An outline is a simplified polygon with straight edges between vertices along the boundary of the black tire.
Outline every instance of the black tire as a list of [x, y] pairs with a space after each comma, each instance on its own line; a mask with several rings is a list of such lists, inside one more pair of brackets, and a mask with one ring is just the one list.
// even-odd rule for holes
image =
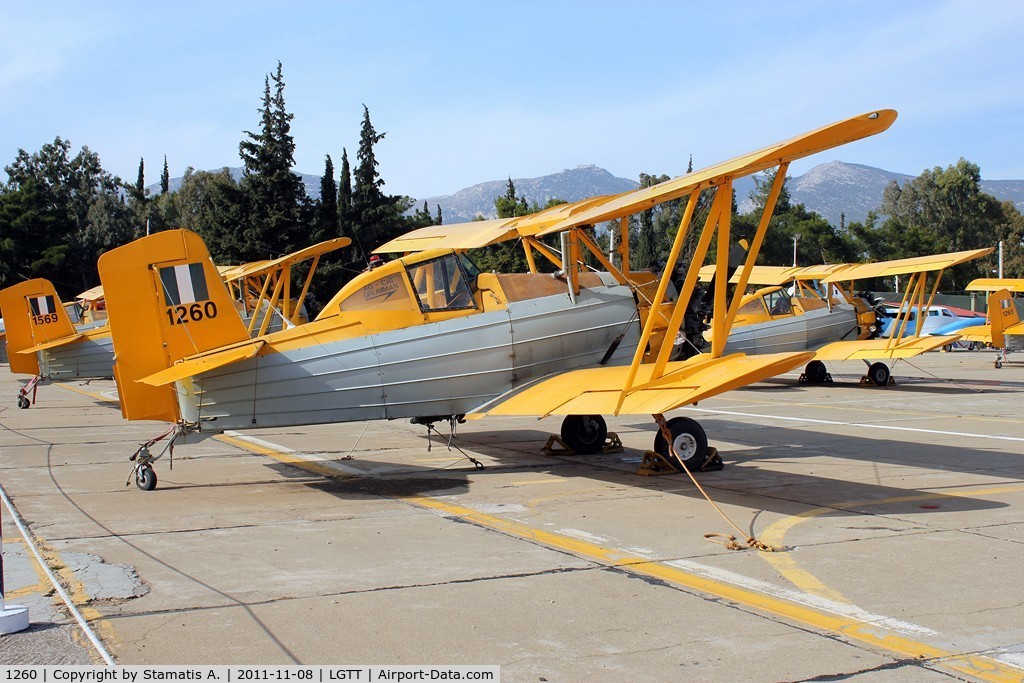
[[967, 347], [969, 351], [974, 351], [978, 350], [979, 346], [977, 342], [969, 342]]
[[576, 454], [587, 455], [599, 452], [604, 446], [608, 432], [606, 423], [602, 415], [569, 415], [564, 418], [561, 426], [560, 435], [563, 442]]
[[805, 375], [807, 382], [816, 384], [825, 382], [828, 375], [826, 366], [821, 360], [812, 360], [807, 365], [805, 369]]
[[152, 467], [148, 465], [144, 465], [136, 470], [136, 484], [139, 489], [145, 491], [151, 491], [155, 489], [157, 484], [157, 476]]
[[25, 409], [29, 408], [31, 404], [28, 398], [22, 395], [17, 398], [17, 404], [19, 409]]
[[885, 363], [877, 362], [870, 365], [868, 369], [867, 376], [872, 383], [877, 386], [887, 386], [891, 375], [889, 368]]
[[699, 423], [691, 418], [683, 417], [676, 417], [668, 420], [667, 424], [672, 435], [672, 440], [675, 456], [670, 451], [669, 446], [659, 429], [654, 441], [654, 450], [663, 457], [679, 471], [684, 471], [684, 466], [691, 471], [699, 469], [704, 463], [707, 457], [708, 445], [706, 433]]
[[942, 351], [947, 352], [951, 352], [953, 348], [952, 344], [947, 344], [942, 346]]

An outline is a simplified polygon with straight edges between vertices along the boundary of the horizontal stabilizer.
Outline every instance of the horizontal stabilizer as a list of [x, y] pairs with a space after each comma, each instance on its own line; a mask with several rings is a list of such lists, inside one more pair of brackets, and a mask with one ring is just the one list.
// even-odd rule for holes
[[69, 336], [56, 339], [17, 351], [17, 353], [24, 354], [31, 354], [48, 349], [62, 346], [73, 343], [85, 338], [85, 334], [77, 333]]
[[152, 386], [163, 386], [190, 377], [236, 362], [254, 357], [265, 344], [265, 340], [258, 340], [225, 350], [213, 352], [208, 354], [179, 362], [169, 368], [142, 378], [135, 380]]
[[556, 375], [508, 392], [467, 415], [471, 419], [492, 415], [537, 416], [579, 414], [657, 414], [786, 372], [809, 361], [813, 354], [809, 352], [749, 356], [734, 353], [717, 359], [703, 354], [684, 361], [668, 363], [664, 376], [652, 382], [648, 381], [652, 373], [653, 364], [642, 364], [637, 374], [635, 387], [628, 391], [621, 409], [616, 409], [630, 369], [625, 366], [587, 368]]
[[893, 359], [910, 358], [955, 342], [961, 335], [944, 335], [946, 336], [908, 337], [896, 343], [889, 339], [854, 340], [833, 342], [815, 350], [814, 359], [825, 361]]

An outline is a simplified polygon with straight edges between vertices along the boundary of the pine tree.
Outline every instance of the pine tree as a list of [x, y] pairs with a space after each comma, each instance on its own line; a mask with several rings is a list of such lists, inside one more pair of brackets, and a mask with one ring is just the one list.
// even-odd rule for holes
[[305, 234], [304, 216], [307, 200], [301, 180], [293, 171], [295, 143], [289, 129], [293, 115], [287, 112], [284, 97], [283, 69], [280, 61], [275, 73], [265, 79], [264, 94], [260, 111], [261, 123], [259, 132], [244, 131], [249, 139], [240, 143], [239, 152], [245, 166], [241, 185], [245, 199], [246, 227], [242, 230], [241, 253], [235, 255], [237, 260], [248, 261], [286, 253], [305, 245], [310, 240]]

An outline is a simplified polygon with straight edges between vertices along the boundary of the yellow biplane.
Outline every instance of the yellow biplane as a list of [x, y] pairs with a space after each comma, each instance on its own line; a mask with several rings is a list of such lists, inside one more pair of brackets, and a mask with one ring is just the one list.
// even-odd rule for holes
[[[34, 375], [19, 391], [17, 401], [19, 408], [26, 408], [35, 403], [39, 384], [45, 380], [61, 381], [112, 377], [115, 351], [111, 331], [107, 324], [106, 304], [103, 287], [98, 286], [77, 295], [74, 303], [63, 304], [50, 281], [43, 279], [34, 279], [17, 284], [0, 291], [0, 309], [6, 313], [10, 332], [7, 343], [11, 373]], [[234, 308], [242, 318], [250, 335], [259, 335], [305, 322], [304, 302], [320, 258], [325, 254], [348, 245], [349, 238], [334, 238], [282, 257], [234, 266], [220, 266], [217, 270], [229, 289]], [[294, 297], [290, 289], [292, 267], [311, 260], [300, 292]]]
[[[63, 380], [111, 377], [113, 361], [112, 338], [105, 319], [95, 316], [76, 326], [68, 312], [69, 306], [62, 303], [50, 280], [36, 278], [19, 283], [0, 291], [0, 310], [4, 312], [7, 331], [7, 348], [11, 373], [33, 375], [32, 379], [19, 389], [17, 400], [19, 408], [27, 408], [35, 402], [39, 383], [44, 379]], [[89, 310], [97, 305], [93, 299]]]
[[1024, 293], [1024, 279], [990, 278], [975, 279], [967, 285], [967, 291], [989, 291], [986, 320], [984, 324], [964, 328], [958, 331], [964, 341], [979, 343], [1002, 350], [1002, 354], [994, 362], [996, 369], [1001, 368], [1006, 359], [1006, 352], [1024, 350], [1024, 326], [1014, 301], [1013, 293]]
[[[663, 418], [666, 411], [791, 370], [811, 359], [807, 351], [756, 356], [725, 353], [725, 340], [740, 300], [716, 289], [712, 352], [681, 361], [672, 359], [675, 339], [703, 263], [715, 239], [719, 280], [725, 281], [731, 243], [732, 189], [734, 179], [778, 166], [778, 174], [740, 274], [741, 292], [761, 246], [790, 161], [885, 131], [897, 117], [894, 110], [881, 110], [853, 117], [732, 160], [640, 190], [563, 205], [526, 217], [420, 229], [378, 250], [407, 254], [357, 276], [337, 293], [312, 322], [251, 338], [198, 235], [182, 229], [155, 234], [104, 254], [98, 261], [117, 353], [115, 373], [126, 419], [163, 419], [176, 424], [175, 434], [259, 427], [403, 418], [425, 423], [490, 415], [563, 416], [562, 439], [577, 453], [594, 453], [604, 446], [608, 430], [602, 415], [652, 414], [659, 426], [654, 448], [678, 468], [702, 465], [708, 452], [706, 433], [692, 418]], [[670, 279], [628, 270], [628, 218], [668, 200], [686, 199], [686, 206], [665, 273], [673, 272], [701, 195], [706, 191], [715, 195], [680, 292], [672, 298]], [[530, 273], [480, 273], [464, 250], [513, 239], [522, 241], [530, 264]], [[605, 221], [619, 222], [621, 267], [616, 267], [596, 245], [589, 228]], [[138, 487], [149, 491], [156, 485], [152, 453], [137, 451], [133, 471]], [[550, 259], [560, 269], [554, 275], [538, 272], [536, 258]], [[606, 270], [592, 273], [582, 263], [586, 251]], [[558, 236], [560, 251], [541, 241], [546, 236]]]
[[[924, 335], [924, 326], [907, 324], [914, 319], [923, 319], [922, 311], [930, 311], [944, 271], [948, 268], [990, 254], [994, 248], [979, 249], [864, 264], [838, 264], [797, 267], [755, 266], [748, 283], [769, 285], [743, 297], [726, 345], [726, 351], [752, 354], [788, 351], [815, 351], [800, 379], [814, 384], [830, 380], [824, 361], [863, 360], [869, 368], [862, 382], [885, 387], [891, 382], [891, 372], [884, 360], [905, 359], [952, 344], [959, 338], [955, 335]], [[910, 276], [906, 292], [887, 334], [881, 335], [883, 312], [878, 304], [855, 291], [856, 281], [893, 276]], [[701, 279], [710, 280], [712, 273], [705, 266]]]

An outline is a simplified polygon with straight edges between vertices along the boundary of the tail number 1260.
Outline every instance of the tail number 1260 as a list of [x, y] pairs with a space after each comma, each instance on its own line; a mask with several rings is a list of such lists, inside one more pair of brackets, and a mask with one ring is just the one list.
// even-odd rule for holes
[[204, 319], [217, 317], [217, 305], [211, 300], [202, 303], [198, 302], [187, 305], [179, 305], [167, 308], [166, 313], [169, 319], [169, 325], [175, 325], [186, 324], [190, 322], [198, 322]]

